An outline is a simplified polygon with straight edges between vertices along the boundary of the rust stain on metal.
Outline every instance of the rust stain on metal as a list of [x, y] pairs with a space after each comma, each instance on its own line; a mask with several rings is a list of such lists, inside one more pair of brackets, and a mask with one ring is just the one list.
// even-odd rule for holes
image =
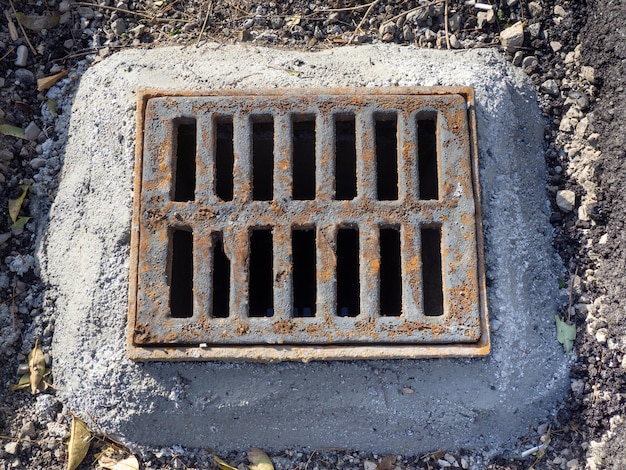
[[[453, 356], [483, 356], [490, 351], [486, 300], [473, 90], [465, 87], [400, 88], [299, 90], [222, 90], [205, 92], [148, 90], [138, 91], [137, 136], [131, 256], [128, 352], [135, 360], [249, 360], [254, 361], [403, 358]], [[358, 229], [362, 240], [359, 249], [361, 311], [354, 317], [337, 316], [337, 231], [342, 228]], [[294, 317], [294, 275], [291, 230], [315, 229], [317, 308], [311, 317]], [[253, 229], [270, 229], [273, 235], [272, 287], [274, 307], [268, 317], [250, 317], [250, 237]], [[400, 316], [386, 316], [380, 311], [381, 261], [379, 229], [395, 226], [403, 239], [399, 264], [402, 286], [402, 310]], [[397, 120], [398, 200], [376, 200], [377, 150], [373, 127], [375, 120], [392, 116]], [[172, 318], [170, 297], [179, 295], [171, 285], [173, 249], [170, 230], [181, 229], [193, 232], [193, 287], [189, 289], [193, 307], [185, 318]], [[294, 160], [291, 126], [298, 119], [315, 119], [315, 195], [310, 200], [293, 200]], [[429, 316], [424, 312], [420, 228], [437, 226], [441, 231], [441, 280], [444, 302], [442, 315]], [[415, 186], [419, 148], [415, 124], [424, 116], [436, 116], [439, 184], [439, 199], [421, 201]], [[356, 197], [350, 200], [335, 200], [335, 124], [337, 117], [355, 119]], [[174, 201], [177, 122], [194, 116], [198, 126], [195, 165], [195, 201]], [[274, 121], [273, 190], [269, 200], [253, 200], [252, 123]], [[216, 122], [226, 117], [233, 123], [232, 172], [233, 198], [226, 202], [216, 195]], [[212, 290], [217, 275], [214, 235], [218, 233], [230, 268], [227, 318], [213, 318], [210, 304], [220, 293]]]

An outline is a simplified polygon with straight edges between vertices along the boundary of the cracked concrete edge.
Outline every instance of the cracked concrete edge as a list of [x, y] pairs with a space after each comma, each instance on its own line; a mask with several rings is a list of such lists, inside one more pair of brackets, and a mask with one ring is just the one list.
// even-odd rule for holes
[[[74, 104], [61, 182], [38, 257], [56, 303], [56, 326], [53, 350], [55, 376], [61, 397], [72, 411], [97, 415], [102, 428], [137, 444], [207, 446], [227, 451], [253, 444], [268, 448], [340, 446], [382, 452], [417, 453], [434, 448], [497, 448], [513, 445], [529, 424], [550, 414], [569, 386], [567, 360], [553, 333], [560, 267], [552, 249], [543, 155], [543, 126], [529, 80], [491, 50], [450, 53], [394, 46], [365, 46], [312, 53], [236, 46], [122, 52], [89, 69], [82, 79]], [[298, 364], [136, 364], [125, 356], [125, 331], [134, 145], [135, 90], [149, 86], [176, 89], [337, 86], [470, 85], [476, 90], [490, 316], [492, 322], [493, 350], [488, 359], [411, 360]], [[283, 71], [286, 66], [302, 70], [300, 78]], [[264, 421], [264, 429], [249, 429], [246, 423]], [[404, 396], [400, 391], [406, 384], [417, 392]]]

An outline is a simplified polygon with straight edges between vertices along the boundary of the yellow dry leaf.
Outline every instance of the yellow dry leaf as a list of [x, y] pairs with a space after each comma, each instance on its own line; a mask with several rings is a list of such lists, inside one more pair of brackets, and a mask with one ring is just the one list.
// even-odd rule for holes
[[38, 341], [37, 339], [35, 345], [28, 357], [29, 375], [30, 373], [29, 379], [31, 390], [33, 394], [39, 393], [47, 388], [47, 384], [43, 380], [46, 374], [46, 366], [44, 353], [38, 346]]
[[286, 25], [290, 27], [292, 27], [300, 24], [302, 16], [301, 14], [297, 14], [291, 17], [286, 21]]
[[274, 470], [274, 468], [270, 458], [265, 452], [260, 449], [256, 448], [252, 448], [247, 455], [248, 459], [253, 465], [249, 466], [249, 470]]
[[93, 435], [84, 422], [72, 413], [72, 420], [70, 432], [70, 439], [68, 445], [68, 459], [67, 470], [75, 470], [80, 464], [87, 454]]
[[31, 184], [21, 184], [20, 187], [22, 191], [19, 197], [15, 199], [9, 199], [8, 205], [9, 209], [9, 215], [14, 224], [16, 222], [24, 200], [26, 196], [28, 190]]
[[46, 30], [54, 27], [58, 25], [60, 20], [61, 15], [57, 14], [53, 15], [44, 15], [40, 16], [34, 15], [26, 15], [21, 12], [16, 12], [15, 16], [18, 20], [24, 27], [37, 32], [46, 29]]
[[213, 458], [218, 466], [219, 470], [238, 470], [237, 468], [230, 465], [219, 457], [214, 453], [213, 454]]
[[30, 387], [30, 374], [23, 374], [18, 383], [19, 384], [15, 384], [9, 385], [9, 390], [12, 391], [20, 390], [26, 388]]
[[100, 455], [98, 459], [98, 463], [102, 468], [112, 470], [139, 470], [139, 463], [136, 457], [132, 455], [128, 457], [124, 458], [120, 456], [115, 456], [115, 453], [107, 453], [105, 449]]
[[65, 69], [55, 74], [38, 79], [37, 80], [37, 91], [44, 91], [48, 89], [54, 85], [60, 79], [65, 77], [68, 73]]

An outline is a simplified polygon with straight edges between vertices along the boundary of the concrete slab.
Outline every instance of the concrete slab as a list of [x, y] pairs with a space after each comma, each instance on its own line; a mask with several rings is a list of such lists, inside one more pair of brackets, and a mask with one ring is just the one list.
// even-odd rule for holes
[[[212, 448], [224, 451], [260, 446], [269, 451], [293, 447], [343, 447], [382, 453], [415, 454], [433, 449], [503, 448], [525, 434], [530, 423], [549, 415], [568, 387], [568, 363], [554, 332], [559, 266], [552, 251], [542, 147], [544, 129], [529, 80], [492, 51], [440, 52], [388, 45], [349, 47], [314, 53], [218, 45], [199, 47], [123, 51], [95, 66], [83, 76], [73, 109], [60, 186], [37, 254], [57, 310], [52, 365], [58, 393], [72, 412], [95, 417], [104, 431], [140, 445], [160, 446], [176, 444]], [[475, 87], [486, 249], [487, 289], [492, 331], [492, 354], [487, 358], [261, 364], [209, 363], [135, 363], [126, 358], [125, 346], [135, 129], [135, 91], [147, 87], [196, 90], [221, 88], [382, 86], [459, 85]]]

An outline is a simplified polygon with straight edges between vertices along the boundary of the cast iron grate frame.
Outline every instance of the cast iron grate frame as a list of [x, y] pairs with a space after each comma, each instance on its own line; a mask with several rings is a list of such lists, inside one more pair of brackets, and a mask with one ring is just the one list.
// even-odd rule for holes
[[[486, 305], [473, 89], [466, 87], [415, 87], [407, 88], [360, 88], [321, 90], [227, 90], [212, 92], [173, 92], [143, 89], [138, 92], [136, 169], [131, 254], [128, 343], [129, 357], [138, 360], [260, 360], [367, 359], [444, 356], [480, 356], [489, 353], [489, 336]], [[217, 236], [230, 256], [230, 315], [225, 318], [210, 317], [210, 275], [194, 276], [193, 294], [194, 314], [190, 317], [172, 318], [167, 303], [170, 288], [167, 276], [172, 230], [193, 231], [194, 272], [211, 273], [210, 253]], [[273, 291], [277, 305], [273, 317], [247, 317], [247, 250], [250, 228], [272, 229], [275, 250]], [[291, 318], [290, 236], [292, 228], [315, 227], [317, 250], [317, 317]], [[338, 230], [349, 227], [359, 228], [361, 311], [357, 317], [337, 317], [335, 307], [334, 241]], [[312, 200], [295, 200], [291, 194], [290, 156], [292, 116], [313, 116], [316, 124], [316, 193]], [[402, 243], [402, 316], [383, 317], [377, 313], [380, 259], [378, 236], [382, 228], [398, 227]], [[356, 118], [357, 196], [351, 200], [335, 200], [331, 184], [333, 173], [333, 116]], [[442, 235], [443, 316], [425, 316], [423, 311], [419, 232], [425, 228], [439, 228]], [[378, 200], [376, 193], [376, 151], [372, 128], [377, 116], [397, 118], [398, 200]], [[274, 124], [273, 196], [268, 200], [252, 200], [250, 142], [240, 136], [250, 136], [251, 123], [269, 121]], [[416, 161], [416, 129], [412, 125], [419, 116], [436, 116], [440, 194], [429, 200], [417, 197], [419, 182]], [[172, 190], [175, 123], [197, 124], [196, 190], [192, 200], [177, 200]], [[214, 159], [215, 135], [212, 129], [228, 115], [232, 118], [234, 138], [233, 198], [227, 202], [216, 196]], [[300, 217], [302, 213], [319, 215]]]

